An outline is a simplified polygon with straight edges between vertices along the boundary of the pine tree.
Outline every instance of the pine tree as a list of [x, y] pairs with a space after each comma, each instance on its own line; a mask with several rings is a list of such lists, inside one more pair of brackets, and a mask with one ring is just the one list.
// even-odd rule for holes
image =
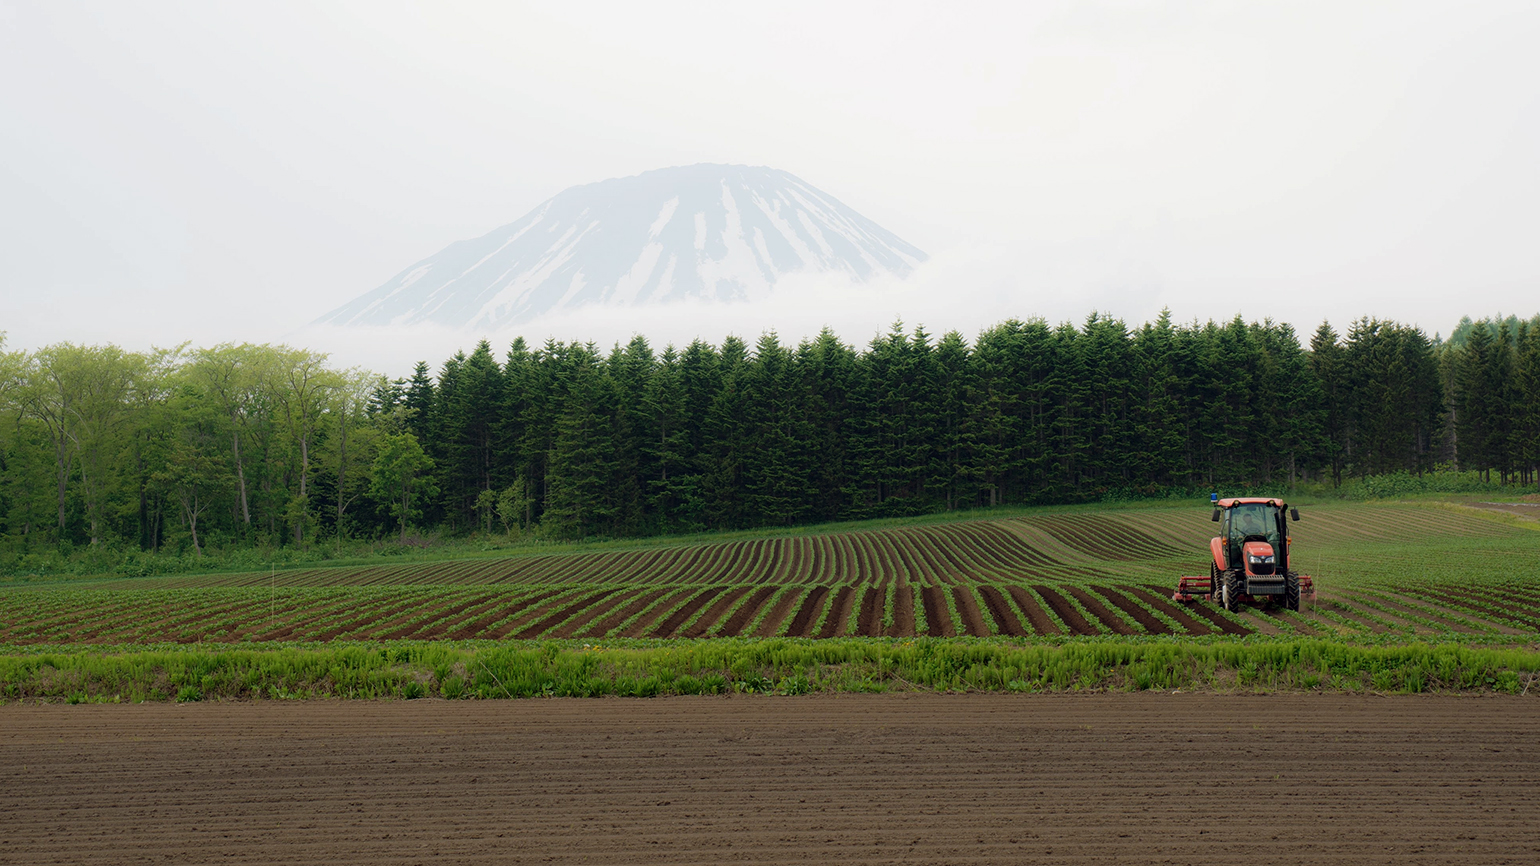
[[1312, 336], [1309, 361], [1321, 391], [1323, 404], [1322, 423], [1322, 443], [1325, 458], [1330, 466], [1334, 486], [1341, 487], [1343, 460], [1346, 449], [1346, 375], [1344, 354], [1336, 333], [1327, 322], [1323, 322]]
[[482, 339], [469, 357], [458, 354], [446, 364], [435, 412], [437, 444], [434, 454], [446, 508], [459, 525], [475, 526], [476, 503], [480, 495], [494, 489], [493, 471], [497, 456], [498, 411], [504, 400], [503, 370], [494, 358], [489, 343]]
[[1047, 452], [1045, 430], [1023, 431], [1019, 410], [1023, 376], [1030, 376], [1032, 371], [1022, 369], [1021, 346], [1024, 328], [1020, 321], [1010, 320], [982, 333], [970, 358], [968, 378], [972, 387], [969, 416], [965, 426], [972, 447], [960, 473], [970, 489], [970, 503], [982, 494], [985, 504], [992, 506], [1002, 503], [1014, 473], [1014, 457], [1023, 450], [1038, 457], [1036, 472], [1028, 471], [1028, 484], [1034, 486], [1041, 483]]
[[658, 360], [656, 370], [648, 382], [642, 410], [646, 418], [646, 432], [641, 448], [648, 471], [643, 476], [647, 506], [653, 522], [664, 531], [684, 529], [683, 510], [694, 494], [698, 498], [698, 491], [693, 490], [692, 455], [686, 413], [686, 403], [680, 357], [672, 346], [667, 346]]
[[810, 501], [808, 519], [816, 521], [835, 520], [849, 505], [846, 488], [851, 469], [849, 450], [851, 399], [857, 361], [854, 350], [839, 340], [830, 329], [824, 327], [815, 341], [799, 345], [797, 365], [800, 385], [805, 394], [804, 407], [807, 441], [805, 452]]
[[1497, 398], [1492, 382], [1494, 346], [1491, 333], [1483, 321], [1471, 327], [1457, 356], [1455, 376], [1457, 458], [1460, 469], [1488, 472], [1492, 466], [1492, 407]]
[[1272, 386], [1277, 394], [1278, 423], [1275, 443], [1288, 470], [1289, 483], [1292, 487], [1301, 475], [1316, 469], [1316, 462], [1325, 452], [1326, 407], [1322, 389], [1310, 363], [1291, 326], [1283, 323], [1269, 330], [1269, 351], [1273, 355], [1275, 375]]
[[1489, 453], [1493, 468], [1497, 469], [1502, 483], [1507, 484], [1518, 462], [1515, 452], [1520, 450], [1513, 417], [1521, 411], [1518, 405], [1519, 394], [1514, 377], [1515, 370], [1513, 341], [1509, 323], [1504, 321], [1499, 324], [1488, 379], [1488, 386], [1491, 399], [1489, 437]]
[[1185, 390], [1178, 371], [1177, 335], [1168, 310], [1163, 310], [1155, 323], [1144, 326], [1133, 335], [1134, 373], [1131, 397], [1136, 407], [1130, 451], [1138, 473], [1152, 490], [1167, 489], [1185, 483], [1186, 467], [1183, 459], [1186, 434]]
[[757, 342], [753, 358], [745, 367], [742, 382], [744, 400], [742, 433], [747, 445], [742, 452], [742, 478], [745, 508], [751, 524], [789, 525], [805, 518], [811, 488], [807, 476], [807, 465], [803, 458], [808, 436], [794, 356], [778, 343], [774, 332], [767, 332]]
[[570, 347], [560, 371], [561, 409], [556, 420], [556, 430], [548, 461], [549, 490], [542, 522], [555, 536], [571, 538], [587, 537], [609, 530], [617, 513], [614, 493], [617, 463], [614, 452], [613, 413], [607, 411], [608, 385], [595, 354], [590, 347]]
[[406, 387], [403, 404], [411, 413], [407, 423], [407, 428], [420, 442], [426, 439], [430, 432], [430, 423], [434, 408], [435, 390], [426, 361], [419, 361], [415, 366], [413, 374]]
[[1540, 486], [1540, 325], [1532, 323], [1521, 323], [1516, 340], [1517, 351], [1515, 385], [1520, 411], [1516, 419], [1517, 439], [1520, 445], [1518, 450], [1521, 463], [1527, 473], [1527, 478], [1521, 478], [1519, 483], [1534, 483]]
[[1089, 448], [1087, 421], [1090, 381], [1083, 337], [1072, 324], [1063, 323], [1054, 332], [1053, 351], [1057, 376], [1051, 451], [1057, 464], [1057, 484], [1048, 495], [1056, 499], [1083, 499], [1087, 494], [1086, 488]]
[[1084, 387], [1085, 454], [1082, 473], [1093, 492], [1128, 488], [1133, 480], [1136, 438], [1130, 411], [1131, 387], [1135, 365], [1130, 337], [1123, 322], [1093, 314], [1087, 320], [1079, 345], [1083, 365]]
[[729, 336], [723, 343], [718, 356], [719, 386], [705, 413], [699, 457], [702, 479], [703, 518], [707, 526], [719, 529], [740, 528], [751, 524], [752, 518], [746, 506], [742, 475], [747, 445], [744, 434], [744, 421], [746, 410], [743, 381], [747, 364], [747, 350], [743, 340]]
[[972, 451], [972, 429], [970, 423], [969, 401], [974, 388], [969, 348], [960, 333], [954, 330], [946, 333], [937, 344], [934, 355], [936, 375], [935, 392], [936, 437], [935, 450], [926, 481], [927, 488], [937, 491], [945, 510], [957, 510], [966, 482], [968, 461]]

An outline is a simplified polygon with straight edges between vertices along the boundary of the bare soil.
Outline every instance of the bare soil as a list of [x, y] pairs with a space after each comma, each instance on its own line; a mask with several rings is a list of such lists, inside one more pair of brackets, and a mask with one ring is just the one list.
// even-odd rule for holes
[[1534, 737], [1535, 699], [1449, 696], [995, 695], [885, 694], [623, 700], [344, 702], [105, 706], [0, 706], [0, 863], [671, 863], [898, 863], [1476, 864], [1540, 862], [1540, 745]]
[[894, 592], [894, 624], [891, 631], [891, 636], [908, 637], [915, 637], [915, 624], [913, 590], [908, 582], [896, 585]]
[[[1468, 503], [1473, 507], [1504, 512], [1535, 520], [1540, 520], [1540, 501], [1526, 501], [1528, 502], [1516, 503], [1477, 502]], [[1532, 499], [1534, 495], [1523, 497], [1527, 500]]]

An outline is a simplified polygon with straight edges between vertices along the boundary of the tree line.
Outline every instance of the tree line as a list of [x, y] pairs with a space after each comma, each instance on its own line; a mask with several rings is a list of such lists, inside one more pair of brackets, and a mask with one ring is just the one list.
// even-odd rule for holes
[[1098, 314], [1076, 325], [1010, 320], [985, 330], [973, 341], [896, 326], [858, 350], [827, 330], [792, 347], [768, 332], [751, 345], [736, 337], [655, 351], [642, 336], [603, 352], [592, 344], [549, 341], [536, 349], [517, 339], [500, 359], [488, 343], [397, 380], [331, 366], [323, 354], [290, 347], [248, 344], [134, 353], [112, 346], [52, 345], [33, 352], [0, 352], [0, 536], [10, 549], [108, 544], [201, 552], [206, 545], [307, 545], [320, 538], [412, 537], [420, 532], [540, 531], [555, 537], [623, 536], [906, 515], [1014, 503], [1060, 503], [1214, 488], [1252, 488], [1449, 467], [1484, 472], [1502, 483], [1535, 484], [1540, 463], [1540, 319], [1464, 321], [1447, 342], [1399, 323], [1362, 318], [1341, 335], [1325, 323], [1303, 342], [1288, 325], [1265, 321], [1179, 325], [1165, 314], [1137, 328]]

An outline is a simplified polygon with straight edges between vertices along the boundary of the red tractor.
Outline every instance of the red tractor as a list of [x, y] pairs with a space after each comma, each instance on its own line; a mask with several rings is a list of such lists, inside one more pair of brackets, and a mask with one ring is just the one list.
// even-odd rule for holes
[[1218, 602], [1226, 611], [1234, 611], [1243, 603], [1262, 603], [1281, 604], [1289, 610], [1299, 610], [1302, 597], [1313, 602], [1315, 595], [1312, 579], [1290, 569], [1290, 539], [1287, 532], [1287, 519], [1299, 520], [1298, 508], [1288, 508], [1284, 500], [1258, 497], [1221, 499], [1214, 493], [1212, 521], [1221, 523], [1220, 535], [1211, 539], [1210, 577], [1182, 577], [1173, 596], [1174, 601], [1187, 602], [1199, 597]]

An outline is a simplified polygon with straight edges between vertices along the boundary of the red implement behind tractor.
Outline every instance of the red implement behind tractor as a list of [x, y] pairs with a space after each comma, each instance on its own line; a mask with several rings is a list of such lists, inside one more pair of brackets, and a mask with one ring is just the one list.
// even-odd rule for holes
[[1212, 520], [1221, 523], [1220, 535], [1211, 539], [1210, 575], [1206, 577], [1181, 577], [1172, 600], [1186, 602], [1199, 598], [1218, 602], [1225, 610], [1234, 611], [1243, 603], [1257, 604], [1262, 603], [1281, 604], [1289, 610], [1299, 610], [1301, 599], [1313, 601], [1316, 595], [1310, 576], [1297, 574], [1290, 567], [1290, 547], [1292, 540], [1287, 533], [1287, 519], [1299, 520], [1298, 509], [1289, 507], [1279, 498], [1243, 498], [1219, 499], [1216, 493], [1211, 500], [1214, 507]]

